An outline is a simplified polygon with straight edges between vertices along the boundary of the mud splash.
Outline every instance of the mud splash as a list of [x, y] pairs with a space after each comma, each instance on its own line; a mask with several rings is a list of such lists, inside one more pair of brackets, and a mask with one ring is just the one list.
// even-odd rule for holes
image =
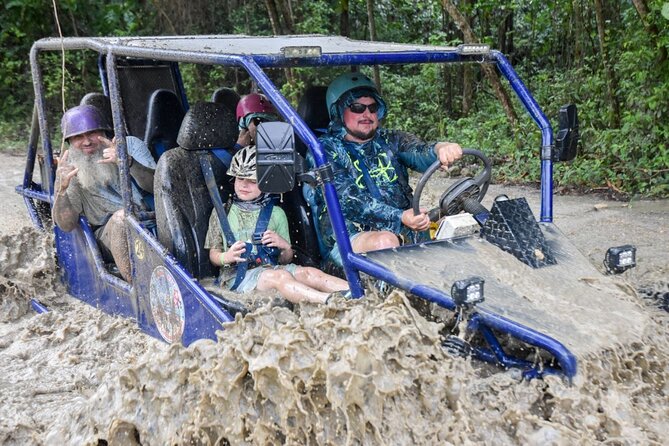
[[122, 444], [383, 444], [577, 444], [603, 442], [618, 444], [661, 444], [669, 427], [666, 372], [669, 362], [668, 315], [650, 308], [656, 323], [636, 344], [618, 347], [581, 363], [581, 372], [572, 386], [556, 376], [529, 382], [520, 380], [517, 372], [496, 370], [469, 360], [449, 357], [440, 346], [440, 324], [426, 321], [411, 306], [404, 293], [394, 292], [384, 301], [374, 297], [358, 302], [338, 301], [327, 307], [303, 305], [295, 312], [267, 306], [228, 325], [217, 342], [201, 341], [188, 348], [174, 346], [157, 354], [153, 351], [137, 359], [136, 364], [110, 376], [90, 398], [72, 406], [72, 416], [59, 419], [52, 427], [48, 440], [66, 439], [69, 444], [93, 444], [101, 437]]
[[[195, 444], [531, 444], [664, 444], [669, 425], [669, 315], [656, 305], [666, 294], [666, 264], [651, 268], [653, 280], [645, 272], [636, 276], [644, 311], [651, 320], [640, 337], [630, 344], [616, 346], [580, 361], [578, 376], [571, 385], [557, 376], [528, 382], [521, 380], [518, 371], [505, 371], [473, 360], [450, 357], [441, 346], [442, 324], [421, 317], [404, 293], [394, 292], [385, 300], [373, 295], [356, 302], [336, 300], [329, 306], [299, 305], [292, 312], [282, 307], [264, 307], [228, 325], [218, 341], [201, 341], [189, 347], [167, 346], [138, 331], [132, 322], [108, 316], [67, 296], [57, 278], [50, 237], [26, 227], [11, 235], [0, 236], [0, 445], [47, 444]], [[29, 298], [38, 297], [51, 311], [40, 315], [30, 311]]]
[[64, 288], [58, 289], [55, 285], [55, 263], [52, 246], [53, 241], [51, 236], [28, 227], [24, 227], [15, 234], [0, 236], [0, 322], [6, 322], [14, 320], [26, 314], [30, 307], [30, 299], [42, 296], [53, 301], [55, 296], [63, 294]]
[[[0, 236], [0, 445], [49, 444], [45, 439], [56, 419], [70, 416], [72, 406], [87, 400], [113, 373], [135, 363], [135, 359], [149, 350], [158, 351], [165, 346], [142, 334], [128, 321], [108, 317], [68, 296], [56, 273], [52, 236], [25, 226], [11, 235]], [[31, 310], [30, 301], [35, 297], [49, 308], [49, 313], [37, 314]], [[50, 444], [66, 444], [64, 438]]]

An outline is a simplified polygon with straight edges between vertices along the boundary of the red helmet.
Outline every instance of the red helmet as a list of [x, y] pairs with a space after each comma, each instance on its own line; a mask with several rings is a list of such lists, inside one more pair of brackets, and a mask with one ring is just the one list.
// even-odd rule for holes
[[236, 115], [237, 121], [251, 113], [261, 113], [278, 115], [274, 107], [264, 95], [255, 93], [252, 93], [241, 98], [236, 107]]

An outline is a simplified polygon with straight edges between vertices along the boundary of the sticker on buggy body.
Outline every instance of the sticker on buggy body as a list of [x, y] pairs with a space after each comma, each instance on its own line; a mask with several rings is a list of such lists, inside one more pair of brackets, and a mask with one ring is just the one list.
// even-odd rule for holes
[[185, 325], [185, 311], [182, 296], [176, 281], [167, 268], [159, 266], [153, 270], [150, 282], [150, 302], [152, 314], [157, 328], [163, 338], [170, 343], [178, 342], [183, 334]]

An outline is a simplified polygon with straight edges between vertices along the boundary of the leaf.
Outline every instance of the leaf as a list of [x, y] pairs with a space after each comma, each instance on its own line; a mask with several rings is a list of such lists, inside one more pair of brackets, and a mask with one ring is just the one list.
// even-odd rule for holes
[[665, 2], [662, 7], [661, 13], [665, 19], [669, 20], [669, 2]]

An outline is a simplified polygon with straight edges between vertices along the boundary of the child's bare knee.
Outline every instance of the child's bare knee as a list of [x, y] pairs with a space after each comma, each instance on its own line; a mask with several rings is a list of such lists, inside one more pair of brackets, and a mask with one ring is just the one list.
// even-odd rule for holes
[[269, 270], [264, 272], [263, 275], [268, 283], [274, 288], [278, 288], [281, 284], [293, 279], [292, 278], [292, 275], [288, 272], [284, 270], [278, 269], [276, 270]]
[[295, 271], [294, 275], [296, 279], [308, 279], [314, 277], [316, 277], [322, 273], [321, 271], [317, 269], [312, 267], [300, 266]]

